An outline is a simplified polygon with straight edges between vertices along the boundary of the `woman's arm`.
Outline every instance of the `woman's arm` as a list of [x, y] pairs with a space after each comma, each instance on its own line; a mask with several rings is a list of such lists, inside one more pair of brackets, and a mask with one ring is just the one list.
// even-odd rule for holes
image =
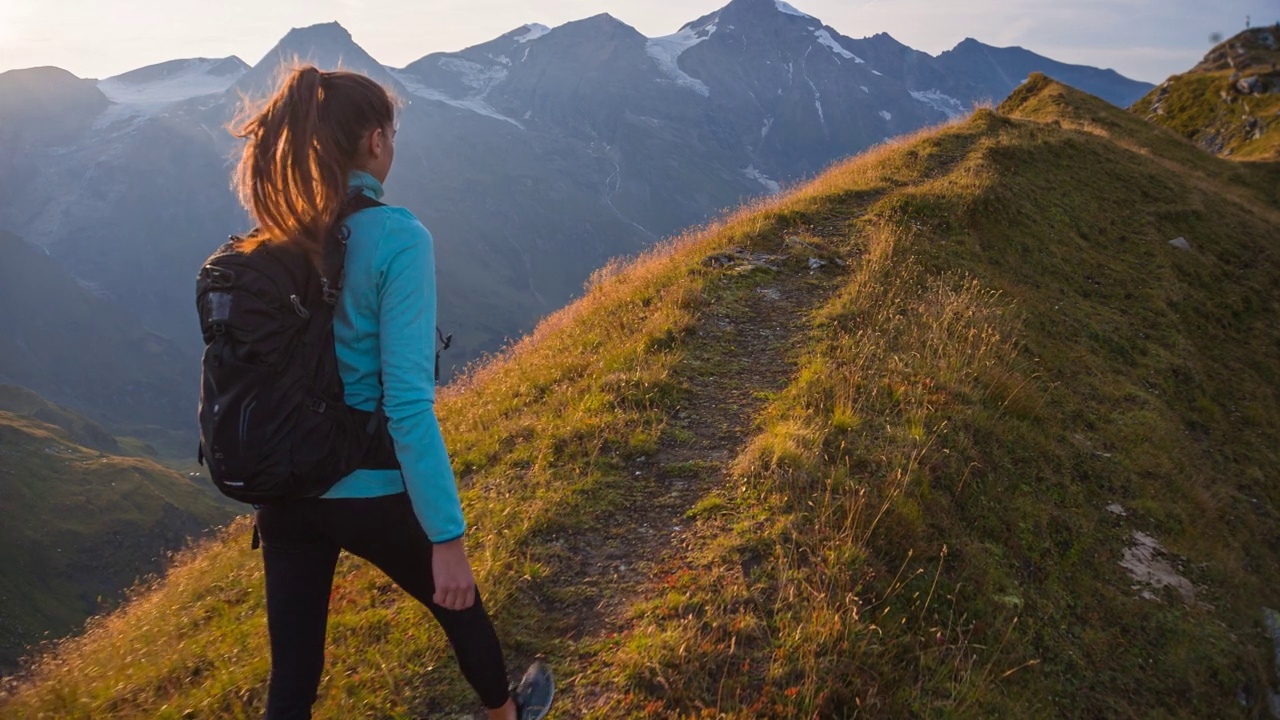
[[431, 541], [440, 545], [462, 537], [465, 525], [456, 483], [434, 408], [434, 354], [436, 319], [435, 269], [432, 236], [412, 214], [400, 208], [389, 208], [390, 214], [379, 248], [379, 337], [384, 406], [407, 489], [414, 511]]

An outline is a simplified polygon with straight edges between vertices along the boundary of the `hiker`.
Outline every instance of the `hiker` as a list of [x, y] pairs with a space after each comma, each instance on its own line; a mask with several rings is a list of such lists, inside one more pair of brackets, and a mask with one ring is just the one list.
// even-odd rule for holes
[[[332, 310], [332, 329], [345, 405], [383, 422], [395, 462], [376, 470], [360, 464], [321, 494], [257, 503], [255, 522], [263, 552], [271, 662], [266, 719], [309, 718], [322, 674], [329, 597], [340, 549], [368, 560], [429, 610], [445, 631], [462, 672], [494, 720], [538, 720], [546, 715], [553, 693], [550, 671], [537, 661], [512, 691], [497, 635], [481, 601], [464, 545], [465, 523], [458, 492], [434, 409], [435, 273], [432, 236], [409, 210], [379, 203], [393, 160], [397, 124], [393, 100], [382, 86], [361, 74], [303, 66], [292, 70], [276, 93], [233, 131], [247, 142], [234, 178], [240, 199], [259, 227], [232, 249], [242, 258], [289, 251], [312, 259]], [[217, 400], [202, 396], [202, 457], [210, 457], [211, 472], [229, 451], [210, 450], [205, 413], [222, 412]], [[202, 276], [232, 294], [247, 273], [218, 273], [213, 258]], [[346, 246], [336, 273], [322, 274], [336, 234]], [[241, 442], [249, 426], [250, 445], [270, 442], [254, 435], [249, 404], [240, 411]], [[230, 299], [208, 311], [210, 322], [235, 311]], [[312, 316], [296, 294], [288, 297], [304, 321]], [[311, 402], [318, 416], [330, 411], [323, 402]], [[205, 384], [205, 396], [227, 392], [222, 389]], [[205, 336], [228, 333], [216, 328]], [[284, 298], [276, 307], [290, 310]]]

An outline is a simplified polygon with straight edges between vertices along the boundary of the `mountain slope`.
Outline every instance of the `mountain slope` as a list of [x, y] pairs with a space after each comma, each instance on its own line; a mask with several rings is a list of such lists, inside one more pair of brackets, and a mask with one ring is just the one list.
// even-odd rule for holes
[[[233, 517], [227, 506], [174, 471], [146, 459], [120, 456], [116, 440], [86, 419], [19, 389], [0, 385], [0, 504], [6, 519], [0, 529], [0, 668], [10, 669], [29, 645], [75, 631], [87, 617], [116, 605], [138, 577], [163, 570], [167, 555], [182, 548], [190, 539]], [[91, 449], [90, 442], [105, 450]]]
[[[1280, 468], [1279, 202], [1275, 166], [1230, 164], [1097, 99], [1035, 76], [999, 109], [865, 153], [785, 195], [597, 274], [586, 297], [550, 317], [529, 337], [443, 394], [438, 404], [473, 528], [469, 540], [478, 575], [515, 665], [537, 651], [548, 654], [562, 681], [559, 710], [567, 716], [913, 716], [1224, 716], [1264, 712], [1272, 650], [1257, 629], [1263, 607], [1280, 603], [1280, 495], [1271, 479]], [[187, 556], [164, 581], [46, 657], [0, 707], [12, 717], [182, 714], [251, 715], [260, 711], [268, 671], [259, 564], [239, 526]], [[475, 706], [429, 617], [359, 560], [340, 565], [331, 607], [329, 663], [316, 717], [457, 715]]]
[[87, 410], [99, 421], [154, 425], [180, 429], [191, 422], [198, 370], [196, 357], [166, 338], [146, 329], [134, 316], [76, 283], [54, 259], [13, 236], [0, 230], [0, 308], [0, 383], [11, 383], [30, 388], [56, 401]]
[[1280, 27], [1250, 29], [1217, 46], [1191, 71], [1171, 78], [1137, 102], [1132, 110], [1153, 122], [1169, 128], [1216, 154], [1243, 159], [1280, 160], [1280, 72], [1276, 69], [1280, 58]]
[[61, 429], [73, 443], [89, 449], [107, 453], [120, 454], [120, 446], [117, 440], [99, 424], [80, 414], [49, 402], [34, 392], [21, 387], [10, 385], [0, 385], [0, 411], [31, 418], [42, 423]]
[[190, 99], [224, 93], [250, 69], [238, 56], [217, 59], [201, 58], [174, 60], [137, 69], [99, 82], [96, 86], [115, 104], [98, 122], [99, 126], [125, 119], [162, 112], [167, 108]]
[[83, 80], [64, 70], [51, 67], [41, 67], [0, 73], [0, 96], [8, 98], [20, 98], [22, 102], [6, 102], [0, 105], [0, 141], [3, 145], [64, 143], [87, 130], [95, 115], [105, 109], [110, 102], [92, 81]]
[[994, 102], [1004, 98], [1033, 73], [1047, 74], [1067, 85], [1078, 88], [1102, 98], [1119, 107], [1128, 107], [1146, 94], [1153, 87], [1148, 83], [1129, 79], [1112, 70], [1057, 62], [1019, 47], [996, 48], [968, 37], [954, 48], [939, 55], [936, 64], [940, 70], [953, 78], [947, 90], [959, 97], [986, 97]]

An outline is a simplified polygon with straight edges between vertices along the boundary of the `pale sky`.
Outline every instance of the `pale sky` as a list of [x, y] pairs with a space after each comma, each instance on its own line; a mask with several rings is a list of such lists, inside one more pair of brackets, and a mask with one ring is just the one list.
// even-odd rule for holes
[[[0, 0], [0, 70], [55, 64], [82, 77], [102, 78], [169, 59], [236, 55], [255, 65], [290, 28], [338, 20], [364, 49], [384, 64], [401, 67], [431, 52], [456, 50], [483, 42], [531, 21], [553, 26], [606, 11], [651, 37], [675, 32], [681, 25], [728, 3], [724, 0], [202, 0]], [[1251, 14], [1255, 26], [1280, 22], [1280, 0], [792, 0], [792, 4], [854, 39], [886, 31], [905, 44], [935, 55], [969, 36], [996, 46], [1018, 45], [1061, 61], [1113, 68], [1133, 78], [1155, 82], [1190, 68], [1208, 51], [1210, 33], [1235, 34]]]

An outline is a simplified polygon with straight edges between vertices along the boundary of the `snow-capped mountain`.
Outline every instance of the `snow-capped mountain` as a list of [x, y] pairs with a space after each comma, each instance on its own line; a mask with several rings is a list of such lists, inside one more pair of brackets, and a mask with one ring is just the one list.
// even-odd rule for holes
[[187, 350], [199, 343], [191, 307], [191, 279], [208, 252], [248, 222], [231, 195], [228, 179], [235, 143], [223, 128], [235, 116], [242, 93], [263, 94], [293, 58], [368, 74], [405, 99], [388, 200], [411, 208], [433, 231], [439, 263], [441, 322], [459, 338], [447, 361], [460, 365], [531, 328], [537, 319], [577, 294], [588, 275], [612, 256], [631, 253], [752, 196], [769, 193], [890, 137], [963, 114], [977, 101], [1002, 98], [1033, 70], [1048, 70], [1118, 103], [1138, 98], [1150, 87], [1105, 71], [1062, 65], [1020, 49], [998, 49], [967, 42], [936, 59], [882, 34], [857, 40], [780, 0], [737, 0], [662, 37], [649, 38], [612, 16], [600, 15], [554, 27], [527, 24], [488, 42], [456, 52], [431, 54], [402, 68], [383, 67], [336, 22], [292, 30], [251, 69], [237, 58], [176, 60], [99, 81], [82, 80], [53, 67], [0, 73], [0, 226], [53, 255], [82, 286], [124, 307]]
[[102, 127], [120, 120], [152, 115], [181, 102], [196, 98], [221, 95], [249, 70], [249, 66], [236, 56], [218, 59], [199, 58], [170, 61], [142, 68], [97, 82], [98, 89], [113, 103], [113, 107], [98, 119], [97, 126]]

